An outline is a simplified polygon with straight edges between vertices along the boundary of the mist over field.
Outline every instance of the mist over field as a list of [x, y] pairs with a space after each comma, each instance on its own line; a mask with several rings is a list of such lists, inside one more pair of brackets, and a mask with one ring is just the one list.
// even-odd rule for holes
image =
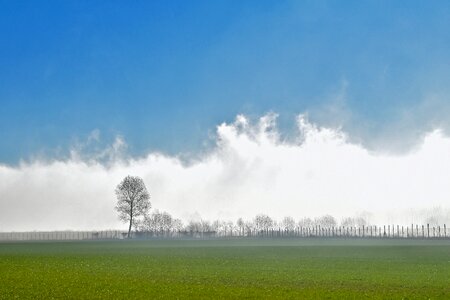
[[[298, 115], [296, 135], [288, 140], [280, 137], [275, 114], [267, 114], [255, 122], [240, 114], [233, 123], [223, 123], [217, 127], [216, 146], [202, 154], [189, 160], [154, 152], [139, 158], [126, 156], [126, 144], [121, 136], [109, 147], [89, 154], [83, 153], [83, 146], [73, 147], [69, 158], [58, 160], [37, 159], [14, 166], [0, 165], [0, 230], [106, 229], [123, 227], [114, 209], [116, 201], [114, 190], [123, 177], [129, 174], [141, 176], [149, 189], [153, 208], [166, 211], [185, 221], [200, 219], [219, 219], [235, 221], [239, 217], [250, 220], [257, 214], [264, 213], [278, 220], [289, 215], [296, 219], [331, 214], [338, 220], [350, 216], [363, 216], [370, 224], [397, 223], [403, 224], [422, 223], [430, 220], [441, 223], [449, 221], [450, 187], [446, 177], [450, 172], [450, 139], [437, 130], [429, 132], [417, 146], [400, 155], [371, 152], [362, 146], [350, 142], [345, 132], [338, 129], [321, 127], [308, 121], [304, 115]], [[99, 133], [95, 130], [85, 143], [95, 143], [99, 138]]]

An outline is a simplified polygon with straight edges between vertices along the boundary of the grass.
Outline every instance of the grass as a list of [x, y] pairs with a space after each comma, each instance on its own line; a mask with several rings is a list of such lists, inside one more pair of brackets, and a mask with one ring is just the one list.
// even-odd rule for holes
[[93, 299], [185, 298], [290, 299], [450, 299], [450, 241], [372, 240], [266, 239], [231, 239], [227, 240], [161, 240], [139, 241], [61, 242], [42, 242], [0, 243], [0, 299], [29, 298], [48, 299], [52, 298]]

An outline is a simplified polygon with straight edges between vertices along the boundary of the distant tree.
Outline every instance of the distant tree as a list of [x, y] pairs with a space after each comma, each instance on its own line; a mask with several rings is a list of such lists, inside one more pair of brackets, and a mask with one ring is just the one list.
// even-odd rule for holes
[[341, 224], [341, 226], [346, 227], [354, 227], [356, 224], [356, 220], [354, 218], [350, 217], [345, 217], [347, 218], [342, 219]]
[[145, 214], [143, 221], [141, 222], [142, 226], [142, 231], [150, 231], [154, 232], [158, 230], [158, 224], [159, 212], [160, 211], [156, 210], [150, 214]]
[[116, 188], [115, 192], [118, 200], [117, 202], [116, 209], [119, 214], [119, 219], [129, 223], [128, 233], [127, 235], [130, 239], [131, 230], [133, 225], [137, 224], [137, 218], [146, 214], [151, 207], [150, 200], [149, 202], [150, 196], [142, 179], [143, 178], [132, 176], [126, 176]]
[[239, 234], [242, 235], [245, 227], [245, 223], [243, 219], [241, 218], [239, 218], [236, 223], [236, 225], [239, 229]]
[[273, 227], [274, 222], [273, 221], [269, 216], [262, 214], [255, 216], [254, 222], [256, 229], [260, 231], [263, 230], [268, 230]]
[[293, 231], [295, 228], [295, 220], [291, 217], [288, 216], [284, 218], [283, 219], [280, 225], [284, 230]]
[[223, 231], [224, 226], [224, 222], [220, 220], [216, 220], [212, 222], [211, 226], [212, 230], [216, 232], [217, 233], [221, 232], [222, 231]]
[[186, 231], [190, 232], [191, 234], [200, 232], [202, 226], [201, 225], [200, 221], [190, 220], [186, 226]]
[[246, 221], [244, 224], [244, 228], [246, 236], [247, 235], [251, 235], [252, 231], [255, 230], [255, 226], [254, 222], [250, 221]]
[[210, 221], [205, 220], [201, 220], [200, 223], [201, 228], [200, 232], [206, 233], [204, 232], [209, 232], [213, 231], [213, 228], [210, 222]]
[[163, 212], [161, 218], [161, 229], [164, 231], [168, 231], [172, 230], [173, 226], [173, 220], [172, 216], [168, 213], [167, 212]]
[[309, 218], [305, 218], [301, 219], [298, 223], [298, 226], [301, 227], [312, 227], [313, 225], [313, 221]]
[[368, 224], [368, 222], [362, 217], [346, 217], [348, 218], [344, 218], [341, 222], [341, 226], [348, 227], [358, 227], [367, 226]]
[[183, 224], [181, 220], [179, 219], [173, 219], [172, 224], [172, 226], [173, 230], [180, 231], [183, 229]]
[[329, 228], [334, 227], [337, 225], [337, 221], [336, 220], [333, 216], [329, 215], [325, 215], [315, 219], [315, 224], [325, 228]]
[[224, 225], [225, 233], [230, 234], [237, 229], [236, 228], [236, 227], [234, 223], [232, 222], [234, 221], [225, 221], [225, 227]]
[[146, 214], [143, 221], [141, 222], [142, 226], [141, 225], [141, 230], [145, 231], [160, 232], [158, 233], [168, 232], [174, 229], [175, 224], [175, 220], [169, 213], [165, 212], [160, 212], [159, 210], [155, 210], [152, 214]]

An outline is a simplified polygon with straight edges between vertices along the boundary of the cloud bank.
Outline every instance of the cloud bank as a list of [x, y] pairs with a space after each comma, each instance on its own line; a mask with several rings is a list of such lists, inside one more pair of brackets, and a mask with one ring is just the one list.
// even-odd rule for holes
[[[76, 147], [68, 159], [51, 161], [38, 159], [15, 166], [0, 165], [0, 231], [17, 230], [50, 230], [77, 229], [82, 230], [122, 228], [115, 211], [115, 187], [127, 174], [141, 176], [150, 190], [152, 207], [167, 211], [185, 221], [195, 218], [235, 220], [239, 217], [250, 219], [261, 212], [279, 219], [288, 215], [298, 219], [305, 216], [313, 217], [329, 213], [339, 218], [361, 214], [369, 215], [373, 223], [392, 222], [409, 224], [422, 221], [431, 213], [442, 222], [448, 221], [450, 202], [450, 139], [439, 130], [434, 130], [425, 135], [421, 144], [409, 152], [396, 156], [372, 152], [350, 141], [346, 134], [339, 129], [321, 127], [310, 122], [301, 114], [297, 119], [297, 132], [294, 139], [283, 140], [277, 130], [275, 114], [267, 114], [254, 123], [240, 114], [232, 124], [224, 123], [217, 127], [216, 147], [194, 160], [187, 162], [177, 157], [154, 152], [140, 158], [130, 158], [123, 155], [126, 144], [120, 136], [110, 147], [92, 155], [84, 155], [82, 147]], [[94, 131], [89, 140], [97, 140], [100, 134]]]

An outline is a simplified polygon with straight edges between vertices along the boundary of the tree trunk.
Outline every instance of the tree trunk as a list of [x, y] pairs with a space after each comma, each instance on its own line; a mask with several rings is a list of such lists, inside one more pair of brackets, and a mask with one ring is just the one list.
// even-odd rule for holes
[[133, 217], [134, 216], [133, 209], [133, 201], [131, 201], [130, 206], [130, 220], [128, 232], [128, 239], [132, 238], [131, 237], [131, 232]]
[[130, 239], [131, 230], [132, 226], [132, 218], [130, 218], [130, 220], [128, 232], [128, 239]]

